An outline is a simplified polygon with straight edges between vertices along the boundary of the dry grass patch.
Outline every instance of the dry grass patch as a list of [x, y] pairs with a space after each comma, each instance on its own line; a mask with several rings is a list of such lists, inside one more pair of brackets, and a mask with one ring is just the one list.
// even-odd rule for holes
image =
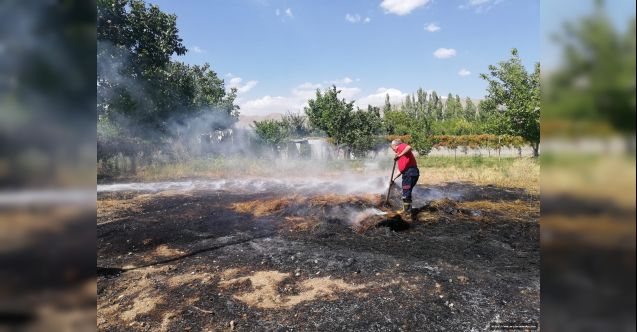
[[172, 248], [171, 248], [164, 244], [162, 244], [155, 249], [153, 253], [155, 257], [159, 257], [166, 258], [179, 256], [184, 254], [184, 252], [180, 250]]
[[539, 194], [540, 186], [540, 164], [535, 160], [527, 158], [520, 158], [515, 160], [499, 164], [487, 164], [483, 165], [479, 164], [463, 167], [451, 163], [447, 165], [435, 165], [428, 167], [425, 165], [420, 168], [421, 174], [418, 184], [429, 185], [437, 185], [452, 182], [469, 182], [481, 185], [494, 185], [499, 187], [516, 188], [522, 188], [533, 194]]
[[235, 294], [234, 298], [250, 306], [265, 309], [290, 308], [304, 302], [319, 300], [335, 300], [338, 292], [354, 291], [362, 289], [366, 287], [365, 285], [351, 285], [340, 279], [332, 279], [328, 277], [312, 278], [301, 281], [295, 284], [301, 292], [293, 295], [285, 295], [280, 293], [278, 288], [285, 280], [291, 277], [291, 273], [284, 273], [277, 271], [258, 271], [248, 276], [240, 277], [228, 280], [222, 280], [219, 285], [223, 288], [227, 289], [237, 285], [241, 285], [249, 287], [249, 291]]
[[90, 212], [90, 208], [86, 209], [80, 209], [72, 207], [61, 207], [63, 206], [40, 209], [7, 209], [0, 212], [0, 250], [16, 250], [30, 245], [39, 238], [36, 235], [47, 233], [54, 234], [64, 232], [66, 227], [71, 223], [76, 222], [78, 218]]
[[257, 200], [242, 202], [234, 203], [230, 206], [235, 212], [242, 213], [250, 214], [256, 217], [260, 217], [268, 215], [282, 211], [284, 209], [293, 202], [297, 198], [291, 197], [293, 198], [288, 198], [268, 200]]
[[[265, 200], [257, 200], [233, 203], [231, 207], [235, 212], [251, 214], [255, 217], [260, 217], [282, 212], [287, 209], [294, 210], [297, 208], [306, 207], [312, 209], [319, 209], [345, 205], [357, 207], [372, 206], [380, 205], [381, 199], [381, 195], [375, 194], [351, 195], [326, 194], [309, 197], [304, 197], [297, 195], [277, 199]], [[300, 221], [297, 219], [291, 219], [288, 221]], [[290, 214], [294, 214], [293, 210]]]
[[[126, 278], [130, 281], [116, 286], [112, 295], [106, 298], [102, 297], [98, 299], [97, 308], [98, 319], [97, 321], [99, 330], [108, 330], [118, 324], [122, 324], [129, 327], [136, 323], [141, 316], [158, 314], [163, 318], [151, 324], [157, 324], [156, 329], [162, 331], [169, 330], [170, 321], [182, 308], [196, 303], [199, 297], [181, 298], [178, 303], [170, 300], [165, 289], [173, 292], [192, 283], [205, 284], [213, 280], [213, 273], [194, 273], [186, 272], [175, 275], [167, 275], [170, 266], [161, 267], [148, 267], [126, 272], [127, 273], [119, 278]], [[171, 307], [169, 311], [164, 311], [167, 307]]]
[[534, 216], [539, 217], [540, 208], [540, 204], [539, 200], [524, 201], [520, 200], [510, 201], [497, 201], [482, 200], [478, 201], [461, 202], [457, 204], [459, 208], [481, 211], [510, 217], [513, 219], [528, 220], [529, 216]]
[[636, 160], [619, 156], [596, 156], [588, 157], [566, 156], [559, 159], [553, 164], [542, 166], [542, 193], [552, 195], [567, 194], [590, 199], [612, 200], [614, 204], [627, 209], [635, 209], [636, 199], [635, 185], [637, 176], [635, 172]]
[[582, 216], [578, 217], [558, 216], [541, 217], [540, 228], [542, 235], [542, 243], [548, 245], [571, 245], [574, 243], [583, 243], [605, 247], [614, 248], [620, 247], [635, 250], [636, 232], [636, 226], [635, 222], [626, 222], [618, 221], [614, 218], [609, 216]]
[[[311, 197], [307, 199], [307, 203], [312, 207], [326, 207], [338, 205], [345, 205], [360, 206], [369, 205], [376, 206], [381, 203], [381, 195], [377, 194], [348, 195], [347, 195], [328, 194]], [[303, 204], [303, 201], [298, 202]]]
[[318, 220], [311, 218], [304, 217], [286, 216], [284, 225], [288, 226], [293, 231], [308, 231], [310, 230], [320, 223]]

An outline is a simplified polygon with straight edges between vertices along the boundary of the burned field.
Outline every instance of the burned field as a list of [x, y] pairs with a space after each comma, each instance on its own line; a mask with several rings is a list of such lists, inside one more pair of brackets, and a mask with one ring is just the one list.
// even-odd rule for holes
[[370, 180], [355, 190], [331, 182], [291, 183], [255, 179], [244, 181], [206, 181], [137, 185], [105, 185], [98, 188], [98, 322], [98, 329], [105, 331], [223, 331], [354, 330], [358, 331], [433, 330], [463, 331], [484, 330], [492, 322], [539, 322], [539, 198], [521, 190], [459, 183], [415, 188], [415, 212], [408, 216], [397, 214], [382, 206], [382, 181]]

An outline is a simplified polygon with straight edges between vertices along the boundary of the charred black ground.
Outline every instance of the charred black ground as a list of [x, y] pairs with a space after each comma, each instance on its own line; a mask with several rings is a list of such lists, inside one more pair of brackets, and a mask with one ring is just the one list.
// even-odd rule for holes
[[284, 192], [236, 193], [220, 191], [165, 192], [161, 193], [115, 192], [98, 194], [98, 329], [113, 331], [180, 331], [237, 330], [241, 331], [340, 330], [360, 331], [437, 330], [461, 331], [484, 330], [494, 321], [539, 322], [539, 198], [521, 190], [455, 183], [437, 187], [417, 188], [423, 197], [428, 191], [462, 193], [461, 197], [419, 203], [413, 216], [370, 216], [374, 225], [358, 232], [353, 228], [351, 211], [375, 207], [381, 200], [380, 196], [299, 195]]

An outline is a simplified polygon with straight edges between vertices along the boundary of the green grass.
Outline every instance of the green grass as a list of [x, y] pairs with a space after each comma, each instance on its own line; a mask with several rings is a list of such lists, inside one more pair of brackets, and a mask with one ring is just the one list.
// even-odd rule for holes
[[426, 168], [454, 167], [462, 169], [466, 168], [487, 167], [509, 167], [522, 158], [515, 157], [505, 157], [499, 158], [495, 157], [475, 156], [459, 156], [455, 158], [450, 156], [428, 156], [424, 157], [418, 157], [417, 159], [419, 167]]

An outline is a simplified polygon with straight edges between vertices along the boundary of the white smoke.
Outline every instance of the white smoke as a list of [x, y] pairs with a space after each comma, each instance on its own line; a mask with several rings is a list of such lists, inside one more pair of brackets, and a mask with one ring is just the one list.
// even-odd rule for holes
[[175, 191], [187, 192], [196, 191], [228, 191], [249, 193], [278, 192], [305, 194], [326, 194], [331, 193], [347, 195], [354, 194], [379, 194], [385, 192], [387, 181], [382, 177], [349, 176], [345, 179], [296, 178], [292, 179], [274, 178], [258, 178], [237, 180], [229, 179], [201, 180], [154, 182], [146, 183], [130, 183], [98, 184], [97, 193], [114, 192], [150, 192]]

